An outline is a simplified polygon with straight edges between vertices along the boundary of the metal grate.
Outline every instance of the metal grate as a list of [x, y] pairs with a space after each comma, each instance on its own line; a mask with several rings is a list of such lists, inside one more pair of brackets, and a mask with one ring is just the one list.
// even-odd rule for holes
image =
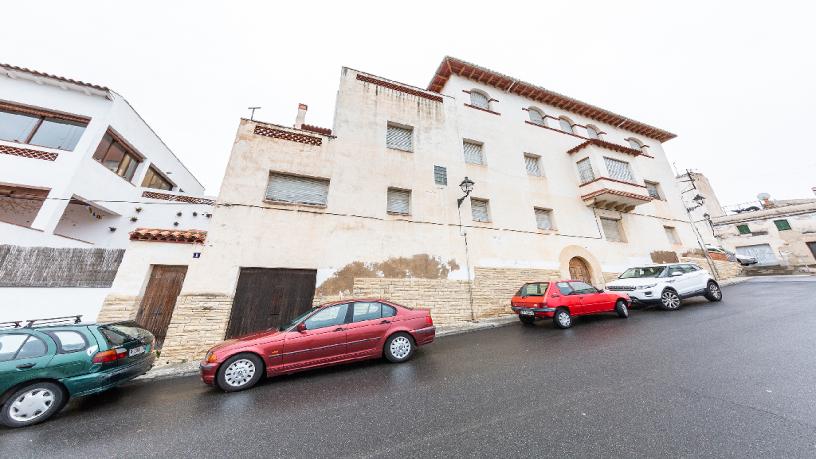
[[589, 158], [586, 158], [576, 163], [578, 171], [581, 184], [584, 184], [593, 181], [595, 178], [594, 174]]
[[632, 182], [635, 180], [629, 164], [630, 163], [606, 157], [604, 158], [606, 166], [611, 178]]
[[525, 165], [528, 175], [535, 176], [542, 176], [540, 169], [539, 162], [539, 157], [535, 155], [531, 155], [525, 154], [524, 157], [525, 161]]
[[551, 218], [551, 210], [539, 208], [535, 208], [535, 215], [538, 229], [549, 230], [553, 229]]
[[658, 185], [657, 183], [649, 182], [645, 182], [646, 189], [649, 196], [655, 199], [660, 200], [662, 199], [658, 189]]
[[329, 180], [312, 178], [276, 173], [271, 173], [266, 193], [266, 199], [276, 201], [325, 206], [327, 202], [327, 197], [329, 185]]
[[464, 153], [464, 158], [466, 163], [482, 165], [483, 163], [484, 165], [483, 150], [482, 144], [472, 142], [464, 141], [463, 145]]
[[440, 185], [447, 185], [447, 172], [445, 167], [441, 166], [436, 166], [435, 164], [434, 169], [434, 178], [435, 184]]
[[391, 148], [406, 151], [412, 151], [412, 129], [410, 128], [401, 127], [389, 124], [387, 128], [386, 143], [389, 148]]
[[490, 220], [488, 204], [488, 201], [479, 199], [471, 198], [471, 204], [472, 220], [476, 222], [489, 222]]
[[471, 105], [482, 109], [489, 110], [489, 101], [488, 97], [480, 92], [475, 91], [471, 91], [470, 94]]
[[410, 214], [410, 196], [411, 192], [408, 190], [404, 190], [389, 188], [387, 194], [387, 212], [406, 215]]

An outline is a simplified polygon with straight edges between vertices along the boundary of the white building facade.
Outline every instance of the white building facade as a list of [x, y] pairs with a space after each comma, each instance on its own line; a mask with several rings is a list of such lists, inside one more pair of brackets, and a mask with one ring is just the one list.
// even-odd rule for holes
[[[204, 188], [125, 99], [108, 88], [9, 65], [0, 65], [0, 252], [0, 320], [25, 319], [30, 315], [84, 314], [94, 318], [102, 302], [132, 230], [138, 227], [206, 229], [212, 212], [212, 200], [203, 196]], [[85, 269], [86, 276], [78, 275], [83, 263], [106, 265], [106, 271], [92, 272]], [[51, 271], [40, 269], [50, 265]]]
[[[357, 296], [387, 297], [411, 306], [430, 307], [437, 322], [469, 320], [508, 312], [510, 295], [524, 282], [557, 278], [579, 278], [598, 286], [630, 266], [675, 258], [698, 244], [662, 144], [674, 134], [463, 61], [446, 57], [426, 90], [347, 68], [342, 70], [332, 130], [303, 125], [306, 106], [301, 106], [294, 128], [242, 119], [201, 256], [190, 265], [168, 328], [164, 354], [169, 360], [193, 358], [221, 339], [283, 322], [313, 302]], [[106, 318], [128, 318], [137, 315], [141, 282], [131, 282], [128, 291], [117, 291]], [[475, 183], [469, 196], [457, 206], [465, 176]]]

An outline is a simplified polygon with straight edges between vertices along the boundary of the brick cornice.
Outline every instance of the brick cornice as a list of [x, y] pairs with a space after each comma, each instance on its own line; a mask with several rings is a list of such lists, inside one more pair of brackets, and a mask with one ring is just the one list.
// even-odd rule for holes
[[321, 146], [323, 138], [306, 135], [281, 129], [277, 129], [260, 125], [256, 125], [254, 129], [254, 134], [290, 141], [297, 142], [309, 145]]
[[0, 145], [0, 154], [5, 154], [27, 158], [37, 159], [51, 161], [55, 161], [59, 153], [36, 150], [5, 145]]
[[369, 83], [408, 94], [423, 98], [437, 102], [443, 102], [443, 98], [441, 96], [410, 87], [410, 86], [376, 78], [365, 75], [357, 74], [357, 80]]
[[212, 205], [214, 204], [214, 200], [206, 198], [197, 197], [156, 192], [152, 191], [144, 191], [141, 196], [152, 199], [181, 202], [193, 204], [199, 204]]
[[654, 157], [639, 150], [614, 143], [598, 139], [586, 139], [588, 140], [566, 151], [569, 154], [573, 154], [589, 146], [597, 146], [609, 150], [632, 155], [635, 156], [643, 156], [651, 158]]

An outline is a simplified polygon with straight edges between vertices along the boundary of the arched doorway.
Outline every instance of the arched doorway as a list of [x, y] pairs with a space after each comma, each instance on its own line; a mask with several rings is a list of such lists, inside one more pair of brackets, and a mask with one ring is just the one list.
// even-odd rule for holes
[[570, 277], [574, 280], [579, 280], [587, 283], [592, 284], [591, 272], [586, 262], [583, 258], [579, 257], [572, 257], [569, 262], [569, 269]]

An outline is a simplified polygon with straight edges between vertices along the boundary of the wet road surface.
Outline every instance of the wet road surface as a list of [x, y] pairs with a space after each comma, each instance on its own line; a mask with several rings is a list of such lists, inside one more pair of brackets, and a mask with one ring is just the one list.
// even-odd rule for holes
[[61, 414], [46, 423], [24, 429], [0, 431], [0, 457], [213, 457], [248, 457], [513, 456], [650, 457], [661, 456], [816, 457], [816, 278], [765, 278], [724, 288], [725, 301], [716, 304], [691, 299], [681, 311], [635, 310], [627, 321], [611, 315], [578, 319], [572, 330], [557, 330], [547, 321], [528, 328], [519, 324], [444, 338], [418, 351], [413, 360], [400, 366], [379, 361], [332, 368], [269, 380], [249, 391], [227, 395], [202, 384], [194, 377], [135, 383], [105, 393], [72, 401]]

